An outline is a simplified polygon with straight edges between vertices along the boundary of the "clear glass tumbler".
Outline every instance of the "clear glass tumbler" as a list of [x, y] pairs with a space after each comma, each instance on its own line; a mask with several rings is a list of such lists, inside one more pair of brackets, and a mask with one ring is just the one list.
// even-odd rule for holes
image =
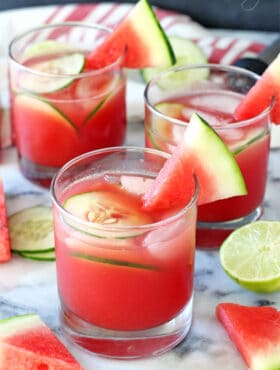
[[97, 25], [91, 25], [82, 23], [71, 22], [67, 23], [47, 25], [29, 31], [15, 38], [11, 43], [9, 49], [9, 62], [13, 134], [17, 147], [21, 171], [28, 179], [49, 187], [52, 177], [61, 166], [72, 158], [85, 152], [101, 148], [120, 145], [124, 143], [126, 132], [126, 111], [125, 96], [126, 80], [122, 65], [123, 55], [119, 55], [118, 60], [103, 67], [93, 66], [90, 59], [91, 53], [110, 33], [110, 29]]
[[151, 149], [131, 147], [116, 147], [91, 152], [80, 156], [67, 163], [54, 177], [51, 188], [53, 203], [58, 287], [61, 305], [61, 323], [64, 334], [74, 342], [87, 350], [107, 357], [124, 358], [139, 358], [162, 353], [172, 348], [186, 336], [191, 326], [194, 267], [197, 187], [188, 205], [181, 209], [148, 212], [143, 211], [141, 200], [142, 193], [156, 176], [169, 154]]
[[237, 227], [260, 218], [262, 214], [262, 206], [265, 193], [270, 142], [270, 105], [259, 115], [245, 121], [238, 121], [235, 117], [234, 112], [239, 103], [251, 87], [257, 80], [259, 76], [249, 71], [235, 67], [216, 65], [196, 65], [175, 68], [160, 74], [147, 85], [145, 92], [145, 128], [146, 146], [172, 153], [173, 148], [181, 139], [185, 128], [193, 112], [199, 113], [216, 131], [228, 146], [234, 155], [244, 176], [248, 191], [247, 195], [234, 197], [199, 206], [198, 209], [197, 246], [204, 248], [217, 248], [229, 233]]

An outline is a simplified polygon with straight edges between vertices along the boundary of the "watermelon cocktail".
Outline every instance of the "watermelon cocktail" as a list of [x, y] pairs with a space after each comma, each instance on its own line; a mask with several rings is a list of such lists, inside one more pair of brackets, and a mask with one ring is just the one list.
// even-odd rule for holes
[[29, 31], [13, 40], [10, 46], [10, 80], [13, 130], [18, 151], [20, 167], [24, 175], [31, 180], [48, 186], [53, 175], [62, 165], [72, 158], [85, 152], [95, 149], [123, 144], [125, 138], [126, 126], [125, 99], [125, 78], [121, 63], [124, 55], [119, 55], [112, 63], [103, 67], [93, 66], [92, 61], [89, 69], [87, 57], [109, 34], [111, 30], [95, 25], [90, 25], [75, 23], [66, 23], [58, 25], [49, 25]]
[[61, 317], [63, 330], [72, 340], [91, 351], [110, 357], [135, 358], [161, 353], [171, 348], [183, 338], [189, 330], [191, 322], [195, 240], [196, 210], [196, 188], [189, 203], [184, 207], [164, 211], [154, 210], [149, 212], [144, 210], [141, 199], [143, 193], [160, 170], [168, 155], [162, 152], [141, 148], [116, 147], [92, 152], [81, 156], [71, 161], [62, 168], [55, 177], [52, 186], [58, 286], [61, 303]]
[[[249, 194], [216, 201], [198, 207], [197, 245], [201, 247], [217, 247], [233, 229], [245, 223], [259, 218], [261, 214], [266, 184], [270, 137], [270, 105], [259, 115], [245, 121], [240, 121], [235, 118], [235, 110], [245, 95], [258, 78], [254, 73], [232, 67], [213, 65], [203, 65], [199, 66], [177, 68], [156, 77], [147, 87], [145, 93], [145, 126], [146, 146], [170, 152], [181, 138], [192, 113], [197, 112], [209, 122], [233, 153], [243, 174]], [[202, 186], [211, 187], [211, 178], [205, 178], [205, 182]]]

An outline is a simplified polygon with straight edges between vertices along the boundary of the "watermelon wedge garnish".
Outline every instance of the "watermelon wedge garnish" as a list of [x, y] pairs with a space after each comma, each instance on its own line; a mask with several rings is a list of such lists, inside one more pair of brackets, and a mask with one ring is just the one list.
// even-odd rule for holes
[[5, 262], [11, 259], [11, 250], [9, 232], [8, 227], [8, 223], [6, 207], [5, 195], [2, 181], [0, 178], [0, 262]]
[[130, 68], [161, 67], [168, 67], [175, 63], [175, 56], [172, 47], [151, 6], [147, 0], [139, 0], [124, 19], [118, 24], [114, 30], [105, 40], [102, 44], [101, 44], [86, 57], [86, 69], [95, 69], [103, 67], [116, 61], [120, 56], [124, 54], [124, 58], [121, 64], [125, 67]]
[[211, 126], [201, 117], [195, 113], [191, 117], [190, 123], [186, 127], [182, 142], [176, 147], [171, 156], [165, 163], [152, 185], [143, 196], [143, 204], [145, 209], [165, 209], [173, 207], [182, 207], [188, 203], [192, 197], [194, 192], [195, 184], [193, 174], [197, 178], [199, 187], [198, 202], [199, 205], [211, 202], [220, 199], [228, 198], [234, 196], [247, 194], [246, 186], [240, 169], [231, 152]]
[[83, 370], [82, 367], [53, 333], [41, 320], [39, 316], [35, 314], [28, 314], [5, 319], [0, 321], [0, 368], [4, 370], [21, 369], [40, 369], [45, 370], [49, 369], [64, 370]]
[[272, 122], [275, 124], [280, 124], [280, 53], [273, 62], [269, 65], [260, 78], [250, 90], [241, 102], [237, 107], [235, 111], [235, 115], [238, 120], [243, 120], [248, 119], [254, 117], [262, 112], [266, 109], [272, 104], [272, 98], [273, 100], [273, 106], [270, 114]]
[[275, 370], [280, 369], [280, 312], [276, 308], [267, 306], [257, 307], [244, 306], [232, 303], [222, 303], [217, 306], [216, 313], [217, 317], [226, 329], [231, 339], [241, 354], [251, 370]]

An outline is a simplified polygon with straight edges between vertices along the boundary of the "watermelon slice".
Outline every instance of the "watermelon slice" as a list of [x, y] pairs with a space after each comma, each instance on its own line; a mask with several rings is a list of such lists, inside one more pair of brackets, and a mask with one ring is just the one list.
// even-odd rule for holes
[[139, 0], [129, 13], [104, 42], [89, 54], [86, 58], [86, 68], [91, 69], [101, 68], [114, 62], [124, 53], [123, 66], [129, 68], [162, 67], [168, 67], [175, 63], [175, 56], [170, 43], [166, 35], [156, 17], [151, 6], [147, 0]]
[[0, 181], [0, 262], [5, 262], [11, 259], [11, 250], [9, 233], [8, 226], [5, 197], [3, 185], [1, 178]]
[[222, 303], [217, 306], [216, 315], [227, 331], [229, 335], [251, 370], [275, 370], [280, 369], [280, 311], [272, 307], [267, 306], [257, 307], [252, 307], [229, 303]]
[[277, 57], [267, 68], [261, 77], [256, 83], [249, 91], [245, 97], [238, 106], [235, 111], [235, 115], [238, 120], [242, 120], [251, 118], [259, 114], [271, 105], [272, 101], [272, 97], [274, 99], [273, 106], [271, 112], [271, 119], [274, 124], [280, 124], [280, 52]]
[[62, 370], [82, 370], [82, 367], [52, 332], [40, 319], [38, 315], [34, 314], [29, 314], [5, 319], [0, 321], [0, 357], [1, 361], [0, 368], [4, 370], [12, 369], [23, 370], [32, 369], [45, 370], [49, 369]]
[[182, 207], [188, 203], [192, 197], [195, 187], [193, 173], [196, 177], [199, 185], [198, 205], [203, 204], [217, 200], [234, 196], [246, 194], [246, 186], [240, 170], [232, 154], [217, 134], [206, 121], [201, 118], [198, 114], [194, 113], [185, 131], [182, 143], [178, 144], [171, 156], [165, 163], [152, 185], [143, 196], [143, 204], [145, 209], [164, 209], [177, 206]]

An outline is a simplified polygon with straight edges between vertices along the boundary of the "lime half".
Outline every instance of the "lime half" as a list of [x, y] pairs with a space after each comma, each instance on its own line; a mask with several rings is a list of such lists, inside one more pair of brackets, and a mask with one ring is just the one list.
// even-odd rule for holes
[[280, 221], [257, 221], [240, 228], [234, 231], [223, 243], [219, 252], [221, 265], [227, 274], [240, 285], [249, 290], [260, 292], [272, 292], [280, 289]]

